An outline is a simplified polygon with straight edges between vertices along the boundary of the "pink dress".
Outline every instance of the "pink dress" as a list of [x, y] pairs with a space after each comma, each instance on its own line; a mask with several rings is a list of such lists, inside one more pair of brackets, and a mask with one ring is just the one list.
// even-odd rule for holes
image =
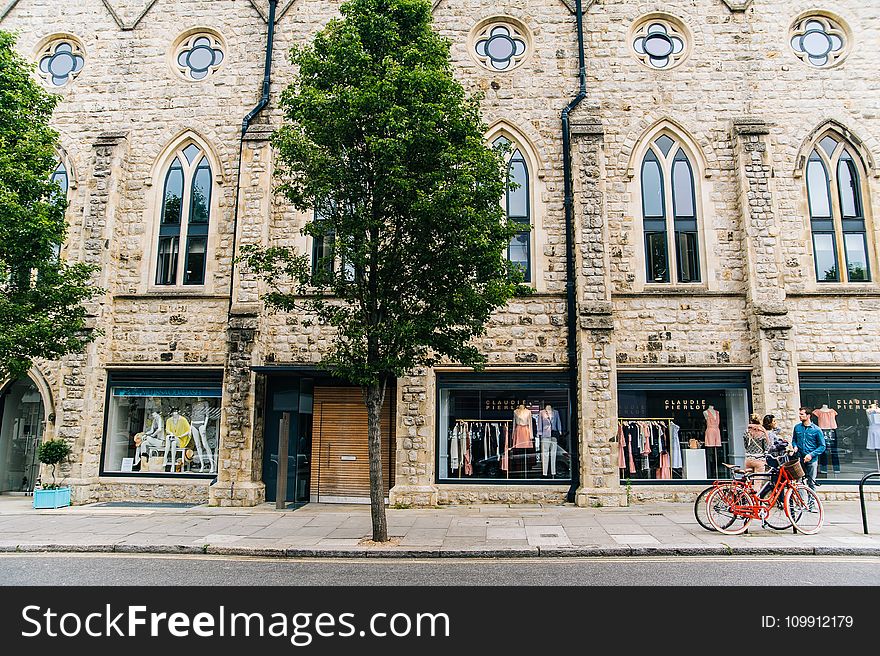
[[708, 409], [706, 416], [707, 424], [704, 437], [704, 443], [706, 447], [721, 447], [720, 418], [720, 413], [714, 409]]

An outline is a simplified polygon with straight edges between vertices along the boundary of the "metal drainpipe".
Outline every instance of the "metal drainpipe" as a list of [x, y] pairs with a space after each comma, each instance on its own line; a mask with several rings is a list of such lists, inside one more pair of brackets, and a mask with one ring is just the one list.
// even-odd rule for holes
[[574, 244], [574, 217], [569, 115], [586, 96], [585, 56], [584, 52], [583, 21], [581, 0], [576, 0], [576, 18], [579, 54], [579, 92], [562, 111], [563, 166], [566, 249], [566, 287], [567, 333], [570, 411], [570, 433], [572, 481], [567, 496], [567, 502], [574, 502], [577, 489], [580, 483], [579, 460], [579, 405], [578, 401], [579, 377], [577, 342], [578, 316], [576, 298], [576, 274]]
[[251, 122], [260, 111], [268, 104], [271, 78], [271, 71], [277, 0], [269, 0], [269, 7], [267, 31], [266, 52], [261, 96], [258, 104], [243, 118], [239, 149], [237, 178], [235, 192], [232, 243], [232, 262], [230, 272], [229, 302], [228, 313], [231, 315], [233, 301], [235, 260], [237, 241], [237, 233], [243, 149], [243, 142]]

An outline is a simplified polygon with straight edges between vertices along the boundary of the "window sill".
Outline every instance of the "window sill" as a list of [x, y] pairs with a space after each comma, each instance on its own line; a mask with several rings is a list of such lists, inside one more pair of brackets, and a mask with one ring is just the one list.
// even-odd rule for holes
[[192, 298], [216, 300], [229, 300], [229, 294], [219, 294], [202, 290], [176, 287], [168, 289], [149, 289], [142, 292], [114, 294], [112, 298], [123, 300], [140, 300], [154, 298]]
[[788, 292], [786, 296], [793, 297], [843, 296], [870, 297], [874, 297], [880, 295], [880, 289], [875, 282], [868, 282], [866, 283], [825, 283], [818, 287], [814, 288]]
[[697, 284], [693, 286], [677, 285], [671, 285], [645, 286], [641, 290], [628, 292], [612, 292], [612, 297], [631, 298], [645, 296], [700, 296], [733, 297], [745, 296], [745, 292], [721, 291], [711, 290], [703, 284]]

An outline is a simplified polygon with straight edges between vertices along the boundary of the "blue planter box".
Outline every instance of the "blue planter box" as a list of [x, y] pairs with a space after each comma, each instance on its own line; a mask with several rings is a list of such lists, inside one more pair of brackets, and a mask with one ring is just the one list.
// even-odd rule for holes
[[33, 497], [33, 505], [34, 509], [51, 509], [70, 506], [71, 496], [71, 489], [69, 488], [63, 488], [44, 490], [34, 490]]

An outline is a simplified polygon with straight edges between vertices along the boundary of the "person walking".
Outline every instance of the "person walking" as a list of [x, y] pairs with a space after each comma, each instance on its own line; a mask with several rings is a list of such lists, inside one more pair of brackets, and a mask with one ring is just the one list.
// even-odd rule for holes
[[818, 456], [826, 450], [826, 444], [823, 431], [811, 421], [812, 408], [802, 407], [798, 409], [800, 424], [795, 425], [792, 435], [792, 443], [796, 448], [805, 471], [808, 486], [815, 491], [818, 468]]

